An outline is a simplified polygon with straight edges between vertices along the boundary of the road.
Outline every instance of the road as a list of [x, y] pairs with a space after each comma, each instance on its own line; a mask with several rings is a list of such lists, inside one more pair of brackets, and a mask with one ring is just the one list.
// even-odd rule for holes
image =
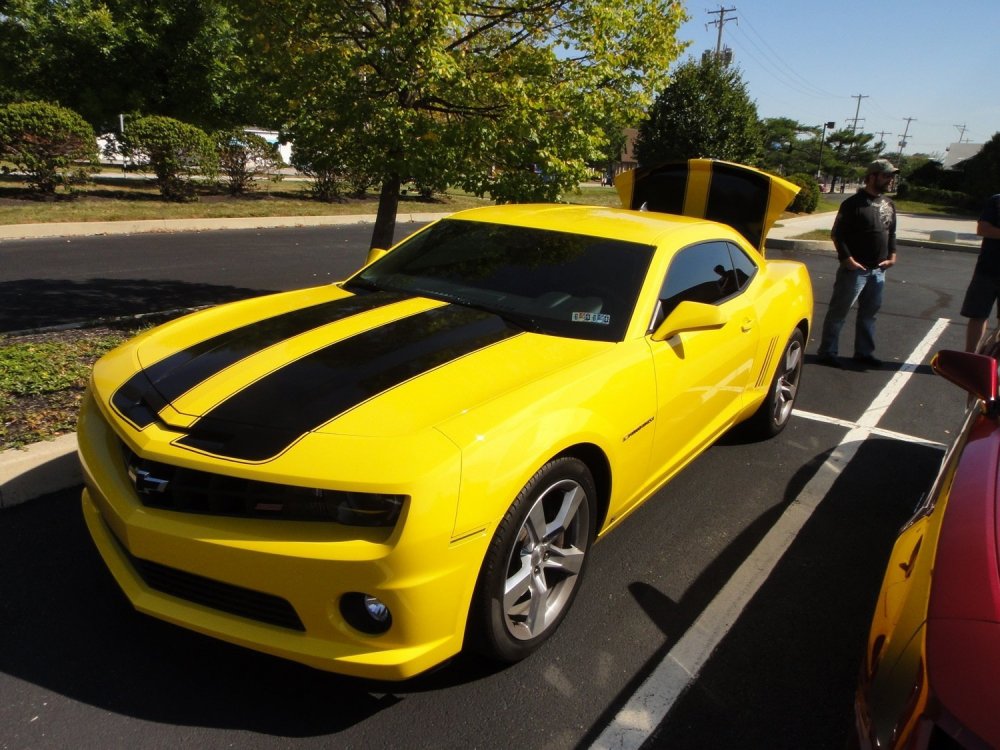
[[[50, 239], [6, 240], [0, 242], [0, 333], [89, 320], [99, 317], [129, 315], [216, 303], [269, 292], [333, 282], [355, 271], [365, 262], [372, 225], [335, 226], [186, 233], [159, 233]], [[413, 231], [420, 225], [403, 223], [397, 226], [397, 240]]]
[[[204, 638], [132, 612], [101, 563], [84, 530], [74, 490], [2, 511], [0, 531], [0, 749], [196, 746], [205, 748], [438, 747], [590, 748], [622, 736], [620, 712], [634, 696], [655, 704], [642, 683], [678, 658], [677, 645], [704, 631], [717, 631], [720, 641], [663, 720], [640, 712], [637, 736], [652, 748], [842, 748], [850, 725], [852, 693], [875, 597], [895, 532], [931, 482], [947, 443], [961, 422], [965, 396], [910, 356], [930, 341], [931, 350], [961, 347], [965, 329], [957, 311], [975, 256], [907, 247], [890, 275], [878, 335], [884, 370], [834, 370], [813, 364], [816, 341], [813, 335], [796, 415], [778, 439], [751, 444], [731, 435], [705, 453], [620, 528], [596, 545], [586, 581], [568, 619], [543, 649], [522, 663], [500, 671], [466, 656], [405, 684], [372, 683], [325, 674]], [[9, 317], [6, 293], [26, 280], [81, 285], [88, 279], [159, 283], [177, 288], [272, 289], [295, 283], [296, 274], [356, 267], [365, 252], [337, 229], [253, 233], [226, 239], [217, 233], [133, 238], [116, 252], [145, 260], [116, 276], [117, 258], [98, 237], [96, 255], [69, 270], [59, 242], [0, 245], [0, 310]], [[775, 567], [747, 586], [745, 572], [773, 547], [773, 532], [794, 515], [804, 521]], [[787, 254], [808, 264], [816, 291], [816, 325], [822, 323], [835, 265], [829, 254]], [[735, 594], [749, 598], [746, 609], [731, 612], [732, 628], [712, 615]], [[218, 261], [213, 254], [260, 244], [252, 262]], [[13, 254], [33, 258], [31, 273], [16, 279], [10, 261]], [[847, 326], [841, 348], [849, 354], [852, 332]], [[198, 268], [182, 268], [186, 252]], [[81, 257], [90, 252], [74, 240]]]

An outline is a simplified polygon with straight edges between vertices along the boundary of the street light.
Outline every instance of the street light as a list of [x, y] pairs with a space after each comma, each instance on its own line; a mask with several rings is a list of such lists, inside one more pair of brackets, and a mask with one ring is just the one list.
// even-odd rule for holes
[[826, 129], [833, 129], [836, 123], [832, 121], [824, 123], [823, 122], [819, 152], [817, 175], [816, 174], [818, 180], [822, 181], [822, 153]]

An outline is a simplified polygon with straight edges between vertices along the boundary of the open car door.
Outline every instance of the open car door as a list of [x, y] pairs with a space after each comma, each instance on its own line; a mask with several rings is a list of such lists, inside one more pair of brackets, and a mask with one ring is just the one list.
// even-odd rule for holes
[[654, 211], [707, 219], [730, 225], [763, 254], [766, 234], [799, 191], [799, 187], [781, 178], [748, 166], [711, 159], [691, 159], [686, 162], [670, 163], [652, 167], [642, 167], [619, 174], [614, 182], [623, 206], [630, 209]]

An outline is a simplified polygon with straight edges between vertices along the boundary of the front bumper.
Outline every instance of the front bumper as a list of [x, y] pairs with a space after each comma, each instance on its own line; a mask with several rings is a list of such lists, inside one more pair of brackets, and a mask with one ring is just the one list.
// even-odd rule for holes
[[[373, 679], [397, 680], [411, 677], [449, 658], [461, 650], [468, 607], [488, 541], [486, 530], [454, 542], [450, 537], [454, 514], [454, 497], [444, 501], [438, 514], [405, 512], [394, 530], [348, 527], [331, 523], [217, 517], [144, 508], [124, 470], [119, 440], [89, 396], [81, 411], [79, 439], [85, 482], [82, 503], [88, 529], [116, 581], [137, 610], [213, 637], [329, 671]], [[378, 597], [393, 614], [389, 631], [373, 637], [350, 626], [340, 611], [341, 596], [356, 591]]]

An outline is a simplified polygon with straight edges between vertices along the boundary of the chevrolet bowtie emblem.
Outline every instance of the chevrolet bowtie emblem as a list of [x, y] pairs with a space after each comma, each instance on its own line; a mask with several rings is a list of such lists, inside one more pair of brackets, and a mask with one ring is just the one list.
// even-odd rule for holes
[[137, 491], [141, 494], [161, 494], [165, 492], [170, 482], [166, 479], [155, 477], [147, 470], [129, 466], [128, 473]]

